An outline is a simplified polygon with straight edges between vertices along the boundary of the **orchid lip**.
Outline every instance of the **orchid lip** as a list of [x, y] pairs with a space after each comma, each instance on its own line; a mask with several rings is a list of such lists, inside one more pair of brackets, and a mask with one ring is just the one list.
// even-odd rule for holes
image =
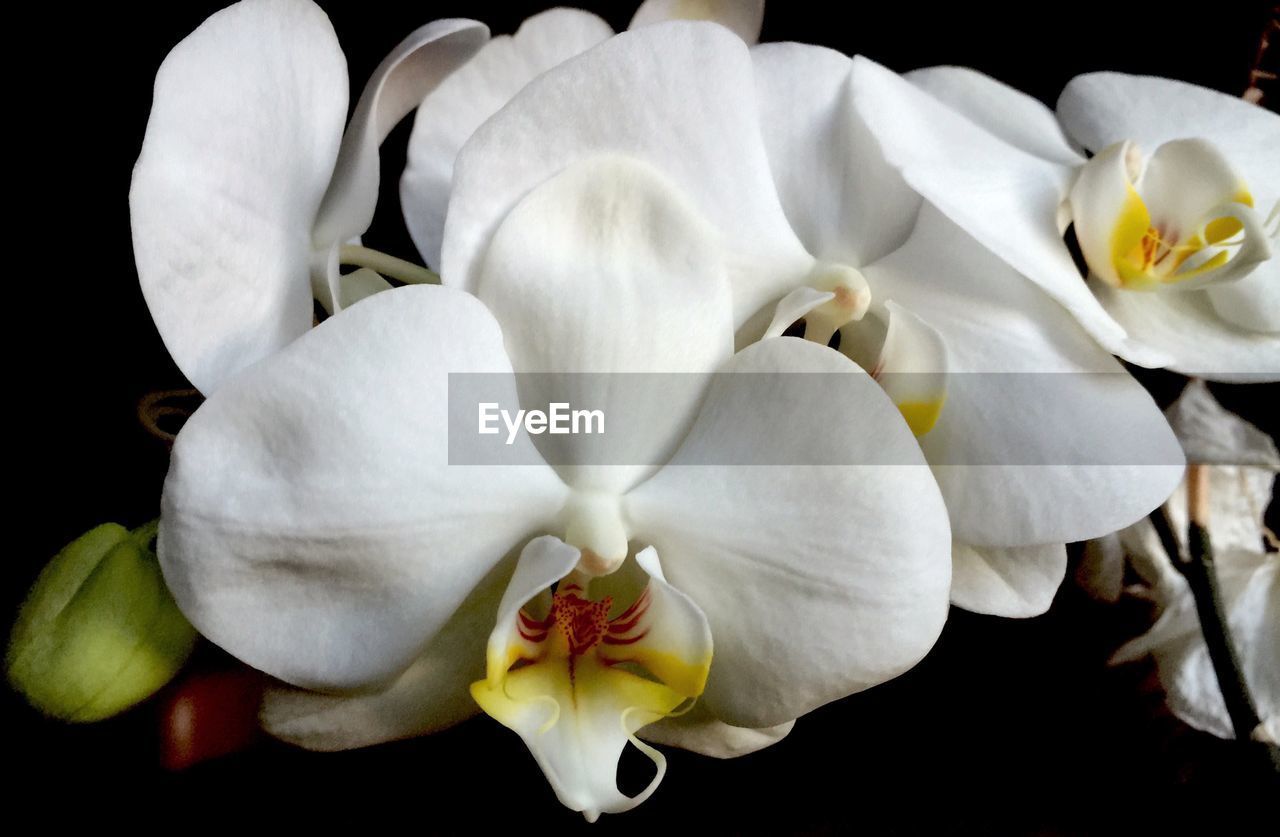
[[1222, 154], [1207, 141], [1194, 139], [1166, 142], [1146, 157], [1133, 142], [1119, 142], [1101, 151], [1082, 167], [1069, 198], [1078, 241], [1091, 272], [1109, 285], [1126, 290], [1193, 290], [1241, 278], [1270, 256], [1269, 234], [1255, 211], [1253, 195]]
[[799, 324], [804, 340], [828, 346], [846, 356], [874, 378], [897, 407], [916, 437], [929, 433], [940, 419], [946, 396], [947, 349], [940, 333], [917, 316], [890, 299], [872, 301], [871, 287], [862, 272], [841, 264], [818, 263], [810, 273], [810, 281], [781, 299], [765, 337], [777, 337]]
[[[575, 567], [581, 552], [557, 538], [543, 536], [526, 545], [502, 602], [488, 647], [485, 679], [472, 683], [471, 694], [484, 712], [519, 734], [534, 755], [561, 801], [593, 822], [601, 813], [625, 811], [643, 802], [664, 778], [666, 762], [662, 754], [635, 738], [639, 728], [687, 710], [705, 688], [711, 660], [711, 637], [706, 618], [692, 601], [666, 584], [652, 547], [635, 555], [635, 563], [649, 578], [638, 589], [622, 577], [622, 588], [631, 592], [629, 605], [618, 611], [614, 595], [595, 594], [593, 578]], [[655, 774], [641, 794], [629, 798], [616, 787], [615, 775], [619, 756], [629, 742], [654, 761]]]

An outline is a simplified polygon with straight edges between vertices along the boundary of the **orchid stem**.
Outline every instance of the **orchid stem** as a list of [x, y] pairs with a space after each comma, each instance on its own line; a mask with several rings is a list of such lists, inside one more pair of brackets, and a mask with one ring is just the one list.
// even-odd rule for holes
[[1244, 100], [1261, 105], [1268, 91], [1264, 90], [1262, 86], [1274, 83], [1277, 77], [1274, 68], [1266, 69], [1266, 58], [1273, 37], [1280, 36], [1280, 4], [1267, 13], [1248, 79], [1248, 86], [1243, 95]]
[[[1208, 531], [1208, 471], [1206, 466], [1193, 464], [1188, 466], [1187, 478], [1189, 523], [1188, 527], [1189, 561], [1185, 563], [1178, 561], [1176, 551], [1172, 556], [1182, 568], [1194, 598], [1201, 628], [1215, 673], [1237, 740], [1246, 741], [1256, 738], [1255, 733], [1262, 725], [1248, 688], [1226, 618], [1221, 592], [1218, 585], [1211, 540]], [[1267, 747], [1272, 769], [1280, 774], [1280, 748], [1268, 742]]]
[[406, 284], [440, 284], [440, 277], [434, 272], [424, 267], [412, 263], [360, 245], [348, 245], [341, 246], [339, 253], [339, 260], [342, 264], [372, 269], [382, 275]]

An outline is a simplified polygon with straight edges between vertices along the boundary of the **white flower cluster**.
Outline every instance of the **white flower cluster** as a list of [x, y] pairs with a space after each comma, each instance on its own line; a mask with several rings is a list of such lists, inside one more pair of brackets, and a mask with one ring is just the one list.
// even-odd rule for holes
[[[645, 739], [725, 757], [768, 746], [811, 709], [898, 676], [930, 651], [952, 604], [987, 614], [1030, 617], [1047, 609], [1066, 571], [1065, 543], [1103, 536], [1139, 520], [1169, 497], [1183, 476], [1183, 452], [1156, 404], [1115, 358], [1231, 381], [1280, 379], [1280, 261], [1271, 257], [1280, 223], [1280, 117], [1224, 95], [1168, 80], [1101, 73], [1074, 79], [1053, 111], [986, 76], [952, 67], [897, 74], [864, 58], [794, 43], [757, 45], [763, 3], [646, 1], [624, 34], [587, 12], [558, 9], [529, 18], [514, 36], [493, 38], [473, 20], [434, 21], [411, 34], [377, 69], [347, 124], [347, 65], [326, 15], [309, 0], [244, 0], [210, 17], [164, 60], [130, 197], [137, 268], [147, 302], [172, 357], [208, 399], [178, 435], [163, 498], [158, 553], [172, 595], [200, 632], [245, 662], [295, 687], [269, 692], [262, 718], [274, 735], [316, 749], [350, 748], [433, 731], [484, 711], [522, 736], [563, 803], [591, 818], [639, 805], [663, 777], [665, 760]], [[589, 444], [520, 436], [521, 464], [461, 465], [449, 459], [450, 375], [493, 375], [519, 404], [543, 373], [562, 376], [557, 400], [601, 408], [613, 424], [638, 404], [610, 375], [670, 376], [703, 383], [652, 391], [642, 434], [595, 436]], [[430, 272], [361, 246], [379, 194], [379, 144], [414, 108], [418, 110], [400, 191], [406, 222]], [[629, 741], [655, 760], [656, 777], [636, 798], [616, 789], [616, 762]], [[1069, 224], [1090, 272], [1083, 278], [1063, 237]], [[331, 314], [313, 328], [315, 303]]]

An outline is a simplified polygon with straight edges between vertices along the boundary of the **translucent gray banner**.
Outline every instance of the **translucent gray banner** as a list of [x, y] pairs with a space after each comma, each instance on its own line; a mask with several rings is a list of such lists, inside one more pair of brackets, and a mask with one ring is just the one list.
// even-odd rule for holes
[[1151, 398], [1125, 373], [950, 373], [942, 381], [945, 392], [936, 423], [912, 445], [902, 443], [907, 426], [887, 393], [938, 392], [939, 376], [883, 375], [879, 380], [857, 373], [750, 373], [703, 374], [587, 373], [449, 374], [448, 445], [450, 465], [660, 466], [674, 459], [681, 465], [751, 466], [876, 465], [917, 464], [921, 447], [933, 466], [1122, 466], [1183, 464], [1180, 455]]

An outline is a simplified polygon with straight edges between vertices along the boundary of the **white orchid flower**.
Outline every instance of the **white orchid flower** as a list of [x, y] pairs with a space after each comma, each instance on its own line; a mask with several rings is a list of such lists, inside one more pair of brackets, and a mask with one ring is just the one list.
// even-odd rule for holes
[[149, 124], [133, 177], [130, 202], [135, 258], [144, 295], [162, 338], [178, 366], [197, 388], [207, 395], [238, 370], [274, 352], [312, 328], [314, 295], [332, 311], [388, 284], [368, 269], [344, 278], [338, 272], [339, 261], [395, 270], [406, 266], [347, 244], [366, 230], [374, 215], [379, 183], [378, 148], [391, 129], [446, 76], [485, 44], [488, 29], [472, 20], [439, 20], [421, 27], [401, 42], [376, 70], [365, 89], [344, 135], [348, 98], [346, 62], [327, 16], [311, 0], [244, 0], [213, 15], [169, 53], [157, 75]]
[[[1280, 554], [1264, 550], [1264, 539], [1275, 539], [1265, 528], [1264, 513], [1272, 498], [1275, 476], [1280, 470], [1280, 453], [1269, 436], [1220, 406], [1202, 381], [1192, 381], [1167, 412], [1190, 461], [1206, 465], [1208, 473], [1208, 531], [1214, 548], [1217, 582], [1243, 674], [1263, 724], [1262, 731], [1273, 743], [1280, 740], [1280, 669], [1275, 664], [1275, 650], [1280, 641]], [[1235, 735], [1201, 628], [1195, 600], [1188, 581], [1176, 567], [1151, 522], [1146, 520], [1089, 545], [1080, 579], [1093, 594], [1112, 601], [1119, 599], [1126, 562], [1144, 582], [1135, 592], [1154, 601], [1161, 612], [1150, 631], [1122, 646], [1111, 659], [1113, 663], [1131, 662], [1152, 655], [1171, 710], [1187, 724], [1225, 739]], [[1180, 553], [1188, 553], [1188, 512], [1185, 482], [1170, 498], [1164, 509]]]
[[[421, 110], [436, 117], [416, 120], [408, 148], [408, 162], [400, 184], [401, 201], [411, 236], [428, 266], [439, 269], [445, 220], [457, 154], [476, 129], [538, 75], [604, 41], [615, 34], [611, 26], [596, 14], [572, 8], [556, 8], [528, 17], [513, 35], [493, 37], [470, 61], [426, 97]], [[707, 20], [721, 24], [749, 43], [757, 42], [763, 20], [764, 2], [751, 0], [645, 0], [636, 11], [629, 28], [679, 19]]]
[[[1151, 630], [1118, 649], [1111, 662], [1126, 663], [1153, 656], [1170, 711], [1189, 726], [1225, 739], [1236, 737], [1201, 629], [1193, 596], [1186, 580], [1170, 566], [1162, 585], [1153, 589], [1161, 614]], [[1274, 659], [1280, 632], [1280, 553], [1234, 549], [1218, 552], [1214, 561], [1225, 612], [1239, 656], [1242, 671], [1262, 722], [1254, 736], [1272, 743], [1280, 743], [1280, 669]]]
[[[476, 291], [487, 242], [498, 222], [531, 188], [579, 158], [620, 151], [644, 160], [666, 174], [716, 227], [726, 246], [739, 346], [807, 317], [810, 337], [824, 344], [838, 328], [843, 352], [874, 373], [916, 431], [947, 499], [956, 543], [953, 600], [969, 609], [1006, 615], [1031, 615], [1046, 610], [1066, 571], [1064, 542], [1100, 536], [1142, 517], [1167, 497], [1182, 475], [1182, 454], [1152, 398], [1047, 297], [928, 206], [917, 218], [918, 199], [885, 163], [852, 105], [851, 60], [829, 50], [795, 45], [763, 46], [753, 52], [717, 26], [673, 23], [618, 36], [540, 76], [474, 134], [457, 159], [442, 257], [445, 283]], [[834, 419], [832, 432], [858, 432]]]
[[[498, 220], [473, 275], [479, 299], [450, 287], [407, 287], [380, 293], [338, 315], [220, 387], [179, 434], [164, 495], [158, 554], [175, 598], [201, 632], [248, 664], [305, 689], [358, 695], [277, 691], [264, 706], [264, 722], [278, 736], [321, 750], [352, 747], [428, 732], [472, 715], [477, 705], [524, 738], [562, 802], [590, 818], [639, 805], [663, 776], [662, 756], [634, 735], [654, 723], [658, 738], [725, 755], [777, 740], [792, 720], [819, 705], [891, 678], [913, 665], [935, 641], [947, 613], [950, 535], [943, 500], [911, 434], [879, 387], [848, 359], [800, 340], [772, 338], [735, 355], [725, 250], [716, 232], [662, 174], [630, 157], [603, 155], [583, 159], [536, 186]], [[573, 390], [613, 417], [639, 412], [642, 435], [606, 434], [601, 444], [554, 446], [564, 458], [553, 467], [522, 434], [513, 450], [520, 464], [451, 464], [451, 375], [475, 373], [499, 380], [507, 403], [518, 403], [516, 373], [683, 373], [698, 386], [676, 386], [666, 374], [646, 410], [611, 378]], [[646, 791], [630, 799], [614, 786], [617, 761], [628, 740], [656, 761], [656, 775]], [[643, 449], [635, 464], [597, 465], [628, 444]], [[856, 423], [860, 432], [833, 432], [826, 417], [835, 412]], [[773, 464], [738, 464], [744, 451], [770, 450]], [[684, 707], [695, 697], [701, 713], [656, 723]], [[814, 383], [833, 377], [849, 380], [832, 395]]]
[[[1280, 380], [1280, 260], [1274, 256], [1280, 234], [1280, 117], [1240, 99], [1174, 80], [1097, 72], [1072, 79], [1059, 98], [1056, 115], [1037, 101], [975, 71], [950, 66], [918, 70], [904, 78], [869, 64], [858, 80], [860, 109], [889, 159], [913, 188], [963, 229], [1065, 306], [1103, 347], [1133, 363], [1221, 381]], [[1071, 223], [1091, 278], [1083, 283], [1063, 237]]]

